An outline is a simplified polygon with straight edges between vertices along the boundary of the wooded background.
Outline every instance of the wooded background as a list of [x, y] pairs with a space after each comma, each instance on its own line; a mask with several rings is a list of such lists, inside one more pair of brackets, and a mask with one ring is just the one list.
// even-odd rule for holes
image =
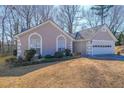
[[13, 52], [16, 48], [16, 43], [14, 39], [14, 36], [24, 31], [40, 24], [48, 20], [52, 20], [58, 24], [64, 31], [68, 31], [69, 33], [73, 33], [80, 30], [88, 28], [93, 27], [100, 25], [107, 24], [109, 28], [116, 37], [117, 37], [118, 41], [116, 44], [116, 45], [120, 45], [124, 44], [124, 6], [103, 5], [86, 6], [72, 5], [63, 5], [57, 6], [45, 5], [36, 6], [34, 5], [30, 6], [20, 5], [22, 6], [7, 5], [5, 6], [0, 6], [0, 54], [6, 54], [4, 55], [12, 54]]

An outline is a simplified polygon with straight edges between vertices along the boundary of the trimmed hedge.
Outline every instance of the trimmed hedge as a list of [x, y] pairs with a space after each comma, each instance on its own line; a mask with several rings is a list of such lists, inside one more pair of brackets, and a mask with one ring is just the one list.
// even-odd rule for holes
[[64, 52], [62, 51], [57, 51], [59, 52], [55, 52], [54, 57], [56, 58], [60, 58], [64, 57]]
[[6, 62], [10, 67], [25, 66], [30, 65], [43, 63], [50, 62], [60, 61], [67, 60], [75, 58], [79, 58], [77, 57], [73, 57], [72, 53], [71, 55], [71, 50], [67, 49], [66, 49], [63, 51], [61, 51], [55, 52], [54, 56], [48, 55], [46, 55], [46, 56], [42, 58], [42, 56], [40, 55], [37, 57], [40, 59], [36, 59], [33, 61], [34, 56], [36, 52], [36, 50], [34, 49], [29, 49], [31, 50], [26, 50], [25, 53], [25, 59], [24, 59], [21, 57], [17, 58], [19, 59], [13, 58], [9, 58], [11, 59], [6, 60]]
[[72, 56], [72, 54], [70, 49], [65, 49], [65, 51], [64, 51], [66, 56]]
[[78, 58], [80, 57], [64, 57], [62, 58], [42, 58], [41, 60], [33, 61], [26, 61], [20, 62], [15, 58], [11, 58], [6, 60], [6, 65], [7, 63], [8, 67], [12, 68], [13, 67], [26, 66], [30, 65], [39, 64], [51, 62], [61, 61], [73, 59]]
[[48, 55], [46, 55], [45, 58], [54, 58], [54, 56]]

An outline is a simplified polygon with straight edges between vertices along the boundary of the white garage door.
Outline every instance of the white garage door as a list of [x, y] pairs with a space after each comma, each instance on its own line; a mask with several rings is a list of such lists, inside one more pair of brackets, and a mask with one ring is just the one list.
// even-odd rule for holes
[[108, 54], [114, 54], [114, 47], [115, 45], [113, 41], [108, 41], [98, 40], [94, 40], [96, 41], [92, 41], [92, 51], [93, 55], [97, 55]]

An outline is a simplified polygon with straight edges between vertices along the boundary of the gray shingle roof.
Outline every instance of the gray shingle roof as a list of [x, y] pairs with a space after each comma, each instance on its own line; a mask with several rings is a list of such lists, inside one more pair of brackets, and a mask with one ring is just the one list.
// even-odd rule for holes
[[67, 32], [65, 30], [65, 33], [72, 37], [74, 39], [75, 39], [75, 35]]
[[94, 27], [82, 30], [76, 33], [74, 33], [76, 39], [77, 34], [79, 34], [81, 38], [79, 39], [91, 39], [97, 31], [98, 31], [105, 25], [101, 25]]

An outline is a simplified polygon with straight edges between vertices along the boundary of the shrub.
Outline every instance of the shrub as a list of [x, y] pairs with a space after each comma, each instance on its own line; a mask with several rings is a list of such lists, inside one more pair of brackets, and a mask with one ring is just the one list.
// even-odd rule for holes
[[17, 50], [15, 50], [17, 49], [13, 50], [13, 55], [16, 56], [17, 56]]
[[42, 57], [40, 53], [38, 56], [38, 59], [41, 59]]
[[27, 61], [31, 61], [31, 60], [34, 56], [36, 54], [36, 50], [34, 49], [29, 49], [31, 50], [26, 50], [24, 54], [25, 56], [25, 60]]
[[45, 58], [52, 58], [54, 57], [50, 55], [46, 55]]
[[81, 53], [79, 52], [73, 54], [76, 56], [81, 56]]
[[4, 61], [9, 62], [13, 62], [17, 61], [17, 59], [13, 57], [7, 59]]
[[24, 62], [25, 61], [20, 55], [17, 60], [19, 62]]
[[14, 67], [16, 63], [18, 63], [16, 58], [12, 57], [5, 60], [7, 66], [10, 67]]
[[118, 52], [117, 51], [117, 55], [120, 55], [122, 53]]
[[66, 56], [72, 56], [71, 51], [70, 49], [65, 49], [65, 51], [64, 51]]
[[59, 52], [55, 52], [54, 57], [59, 58], [65, 57], [64, 56], [64, 52], [62, 51], [57, 51]]

